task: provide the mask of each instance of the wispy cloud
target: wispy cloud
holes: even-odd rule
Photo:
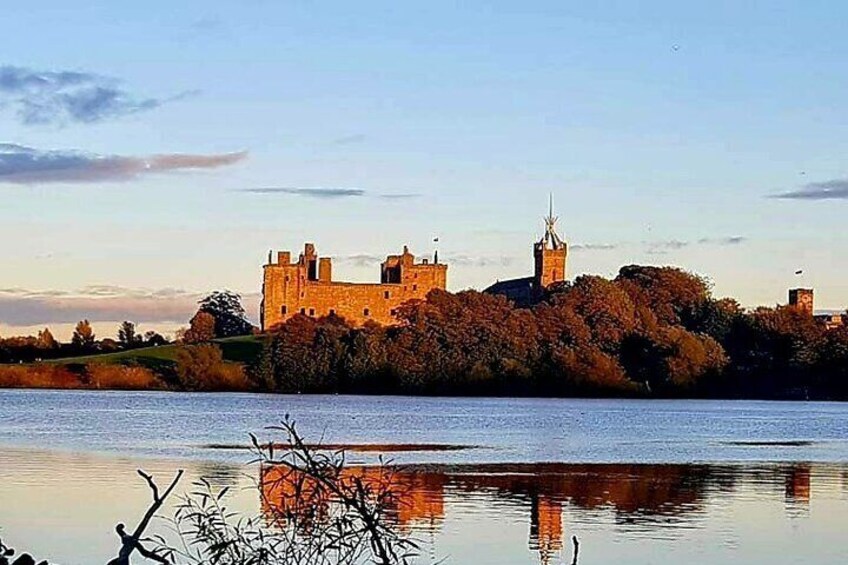
[[[422,194],[416,193],[387,193],[385,194],[380,194],[379,198],[386,200],[395,201],[415,199],[420,198]]]
[[[142,97],[134,95],[125,90],[118,79],[93,73],[73,71],[46,71],[14,66],[0,66],[0,102],[14,109],[17,117],[21,123],[28,125],[42,124],[63,125],[70,123],[93,123],[155,109],[168,102],[179,100],[196,93],[196,91],[182,93],[166,98]]]
[[[131,180],[144,175],[188,170],[211,169],[234,164],[247,158],[247,152],[205,155],[187,154],[167,154],[142,157],[92,154],[76,151],[50,150],[40,150],[20,145],[0,143],[0,183],[24,184],[57,183],[80,183]]]
[[[621,246],[617,244],[600,244],[586,243],[584,244],[575,244],[569,245],[569,250],[586,251],[601,251],[612,250],[616,249]]]
[[[34,290],[19,288],[0,289],[0,323],[12,326],[29,326],[38,324],[71,323],[87,318],[93,322],[129,320],[145,323],[185,323],[197,309],[197,302],[206,294],[171,288],[154,289],[128,288],[111,285],[95,285],[73,290]],[[258,309],[259,296],[255,294],[243,295],[244,306],[251,315]]]
[[[709,245],[730,246],[743,244],[748,241],[748,237],[738,236],[728,236],[730,237],[707,238],[702,238],[697,241],[698,244],[703,245]]]
[[[512,256],[482,256],[462,254],[448,254],[444,256],[444,262],[451,265],[467,267],[488,267],[493,266],[508,267],[512,265],[516,262],[517,258]]]
[[[297,196],[309,198],[326,200],[368,196],[373,197],[388,201],[401,201],[419,198],[421,195],[417,193],[385,193],[375,195],[364,189],[356,188],[330,187],[257,187],[251,188],[236,189],[239,192],[269,195],[277,194]]]
[[[340,263],[350,264],[357,267],[367,267],[376,265],[382,263],[386,258],[375,255],[362,253],[364,254],[356,254],[335,258],[334,260]]]
[[[259,194],[282,194],[299,196],[320,199],[333,199],[364,196],[366,191],[362,189],[352,188],[310,188],[288,187],[261,187],[259,188],[252,188],[240,189],[239,192]]]
[[[781,199],[810,200],[848,199],[848,179],[836,179],[827,181],[810,183],[805,185],[800,189],[769,195],[769,198]]]
[[[696,245],[701,246],[731,246],[743,244],[748,241],[748,238],[741,236],[730,236],[726,237],[707,237],[692,241],[675,240],[653,241],[644,242],[647,254],[659,255],[682,249]]]

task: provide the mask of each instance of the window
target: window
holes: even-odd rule
[[[363,311],[363,315],[366,317],[370,316],[370,310],[367,308],[366,307]]]
[[[413,284],[413,291],[417,291],[417,284]]]
[[[306,314],[306,310],[305,308],[301,308],[300,311],[301,314],[304,315]]]
[[[282,315],[286,315],[287,313],[287,306],[285,305],[284,304],[281,308],[281,313]]]
[[[384,291],[384,297],[385,299],[389,299],[390,297],[390,292],[388,291]]]
[[[396,316],[397,314],[397,309],[391,309],[390,313],[392,316]]]
[[[310,308],[309,310],[309,314],[310,316],[314,316],[315,314],[315,310],[314,308]]]
[[[286,275],[285,277],[285,281],[288,282],[290,281],[290,275]]]

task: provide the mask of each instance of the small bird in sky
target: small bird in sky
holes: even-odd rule
[[[795,273],[795,275],[799,275],[803,274],[803,270],[796,270]]]
[[[439,238],[437,237],[436,236],[433,240],[433,242],[439,242]]]
[[[675,51],[675,52],[680,50],[680,46],[676,44],[672,45],[672,50]]]

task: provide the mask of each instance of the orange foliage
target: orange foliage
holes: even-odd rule
[[[85,386],[79,375],[73,373],[64,366],[43,364],[36,364],[32,365],[0,365],[0,388],[42,388],[67,389],[84,388]]]
[[[133,366],[98,364],[90,364],[85,367],[90,387],[100,389],[141,390],[163,388],[163,383],[152,371],[143,367]]]

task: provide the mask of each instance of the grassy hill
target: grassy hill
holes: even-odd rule
[[[49,360],[44,363],[67,365],[80,365],[93,363],[114,364],[137,364],[159,372],[173,368],[176,358],[177,346],[173,344],[155,347],[149,347],[111,353],[105,353]],[[263,345],[263,336],[240,336],[238,337],[218,339],[213,341],[221,348],[225,360],[240,363],[249,364],[260,355]]]

